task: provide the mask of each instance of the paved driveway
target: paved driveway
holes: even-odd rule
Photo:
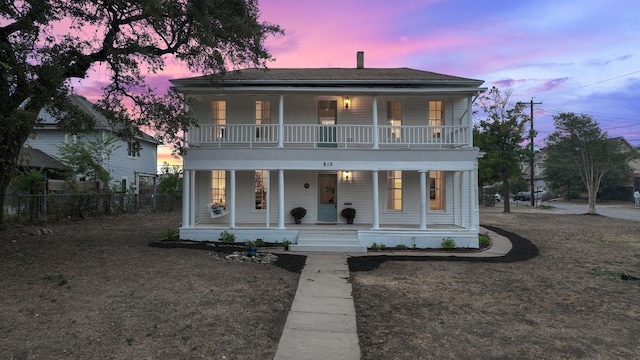
[[[596,212],[601,215],[609,217],[630,220],[640,221],[640,208],[634,208],[632,203],[628,204],[596,204]],[[556,201],[551,201],[542,203],[553,207],[566,213],[575,214],[586,214],[588,211],[588,204],[560,202]]]

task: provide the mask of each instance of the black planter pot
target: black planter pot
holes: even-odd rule
[[[347,224],[353,224],[354,218],[347,218],[346,221],[347,219]]]
[[[295,224],[301,224],[301,219],[299,218],[295,218]]]

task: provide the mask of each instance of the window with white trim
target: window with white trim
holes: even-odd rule
[[[387,171],[387,210],[403,210],[403,186],[402,171]]]
[[[444,210],[444,171],[429,171],[429,179],[430,183],[429,200],[430,210]]]
[[[212,101],[211,106],[211,123],[214,125],[219,125],[214,127],[213,133],[214,139],[220,139],[224,138],[224,134],[226,122],[226,101],[220,100],[216,101]]]
[[[255,170],[254,183],[255,205],[255,210],[267,210],[267,178],[268,174],[267,170]]]
[[[267,134],[266,129],[260,126],[265,125],[271,124],[271,116],[270,101],[264,100],[258,100],[255,104],[255,122],[257,126],[256,133],[256,138],[265,138]]]
[[[392,140],[400,140],[401,136],[402,116],[402,101],[387,101],[387,117],[388,123],[392,126],[391,130],[391,134]]]
[[[225,170],[211,170],[211,203],[212,203],[221,207],[226,207],[226,174]]]
[[[443,102],[441,101],[428,101],[428,124],[431,128],[430,132],[432,137],[436,138],[440,138],[442,133],[442,128],[440,128],[444,125]]]
[[[140,153],[141,147],[140,143],[137,141],[128,141],[127,144],[127,155],[132,158],[136,157],[140,157]]]

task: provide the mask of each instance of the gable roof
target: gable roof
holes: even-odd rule
[[[347,89],[358,92],[387,91],[426,92],[433,91],[476,92],[485,90],[480,87],[484,81],[407,68],[272,68],[268,69],[249,68],[229,72],[223,75],[203,76],[170,80],[180,91],[187,92],[198,89],[208,88],[209,90],[218,89],[235,90],[264,89],[271,88],[281,90],[289,86],[291,91],[301,91],[306,88],[318,91],[322,89]]]
[[[60,170],[69,170],[70,168],[52,157],[45,153],[40,150],[29,147],[23,147],[21,151],[19,156],[18,163],[21,166],[33,168],[40,168]]]
[[[81,110],[92,117],[95,121],[94,130],[103,130],[113,132],[114,130],[107,117],[97,110],[92,102],[91,102],[83,96],[76,94],[72,94],[68,96],[72,103]],[[53,125],[57,124],[58,120],[43,109],[39,112],[39,117],[43,119],[45,125]],[[156,139],[142,131],[142,136],[137,138],[140,140],[156,144],[160,143]]]

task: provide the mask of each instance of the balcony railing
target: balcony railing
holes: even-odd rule
[[[279,129],[277,124],[258,125],[254,124],[225,125],[205,124],[189,130],[187,140],[191,146],[248,146],[274,147],[281,144],[285,147],[289,146],[338,147],[345,148],[354,147],[361,148],[377,144],[384,147],[402,146],[407,147],[419,145],[441,145],[460,146],[469,144],[468,127],[464,126],[394,126],[382,125],[377,127],[377,140],[374,136],[375,127],[370,125],[359,125],[285,124],[282,129],[282,141],[280,141]]]

